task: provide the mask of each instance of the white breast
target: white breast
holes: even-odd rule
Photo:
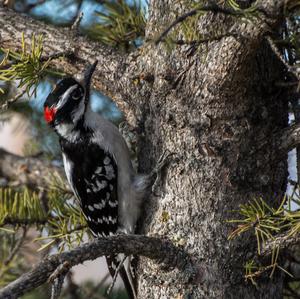
[[[77,199],[79,199],[79,197],[78,193],[74,187],[73,185],[72,176],[73,162],[68,159],[64,153],[62,153],[64,166],[65,171],[67,178],[67,179],[72,190],[75,195],[76,195]]]

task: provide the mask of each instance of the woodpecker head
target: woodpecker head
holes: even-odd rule
[[[78,81],[71,77],[64,78],[57,84],[52,92],[48,96],[44,104],[44,117],[47,123],[58,130],[58,126],[67,125],[72,127],[76,126],[77,122],[83,117],[87,107],[89,103],[90,91],[90,85],[92,76],[97,64],[96,60],[85,72],[82,80]]]

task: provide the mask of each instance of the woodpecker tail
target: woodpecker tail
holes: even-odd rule
[[[135,285],[134,280],[132,276],[132,274],[129,268],[130,268],[130,258],[129,261],[129,267],[126,267],[123,262],[125,261],[117,255],[113,255],[109,256],[106,256],[106,259],[109,271],[113,279],[119,273],[123,282],[127,293],[130,299],[135,299],[137,298]],[[119,264],[122,263],[122,265]]]

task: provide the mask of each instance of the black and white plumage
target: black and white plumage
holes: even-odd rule
[[[113,158],[100,147],[96,144],[89,144],[87,147],[84,143],[75,150],[72,144],[65,140],[61,139],[60,143],[63,150],[63,157],[66,173],[71,186],[74,192],[80,200],[81,208],[92,233],[96,237],[108,236],[116,233],[118,228],[118,198],[117,194],[118,172],[116,164]]]
[[[47,98],[44,105],[44,116],[49,125],[54,129],[59,136],[65,170],[70,185],[79,202],[90,229],[95,237],[108,236],[120,231],[129,234],[134,233],[136,223],[139,217],[142,200],[152,181],[151,176],[137,174],[133,169],[128,148],[122,136],[113,124],[91,110],[89,103],[89,94],[91,78],[97,63],[94,63],[86,72],[81,82],[71,78],[62,79]],[[135,291],[132,285],[132,281],[124,267],[120,268],[120,273],[128,292],[131,297],[135,298]],[[113,276],[118,262],[116,256],[111,256],[107,258],[110,272]]]

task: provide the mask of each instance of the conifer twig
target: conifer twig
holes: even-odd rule
[[[242,13],[229,8],[221,7],[214,3],[211,3],[211,4],[204,6],[199,7],[189,11],[184,14],[180,16],[174,21],[163,31],[159,37],[155,42],[156,46],[157,45],[164,40],[164,39],[173,27],[174,27],[188,18],[195,15],[200,11],[206,12],[221,13],[229,15],[242,15]]]
[[[22,245],[26,237],[27,231],[27,227],[25,226],[23,227],[22,228],[22,234],[18,240],[10,253],[10,254],[5,260],[3,263],[5,266],[9,265],[9,264],[13,259],[18,252]]]
[[[12,249],[8,257],[4,260],[3,265],[4,266],[2,270],[0,272],[0,278],[2,278],[6,271],[6,267],[10,264],[16,255],[19,251],[21,247],[24,242],[25,238],[26,238],[27,230],[26,226],[23,226],[22,229],[22,234]]]
[[[52,60],[57,59],[63,57],[71,58],[76,54],[73,51],[69,50],[65,51],[63,51],[51,54],[46,56],[42,56],[41,59],[42,62],[49,60]]]

